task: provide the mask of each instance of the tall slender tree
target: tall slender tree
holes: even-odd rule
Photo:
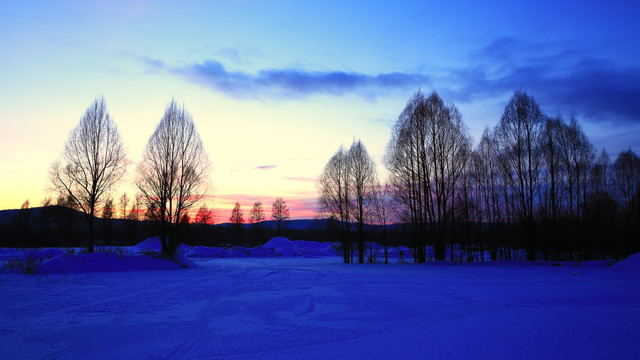
[[[196,214],[195,221],[197,223],[203,225],[209,225],[213,224],[213,212],[206,204],[202,204],[199,208]]]
[[[506,181],[512,196],[513,204],[523,232],[528,260],[534,260],[536,248],[533,238],[535,230],[535,207],[534,203],[540,189],[540,176],[542,164],[542,160],[540,148],[543,125],[543,116],[534,98],[521,91],[517,90],[507,105],[495,131],[500,150],[499,160]]]
[[[236,202],[229,219],[229,222],[238,226],[243,224],[244,222],[243,212],[241,208],[240,202]]]
[[[190,208],[203,198],[206,193],[208,182],[208,174],[210,165],[206,151],[190,114],[185,110],[184,106],[179,106],[172,100],[147,144],[142,161],[138,166],[138,176],[136,184],[144,199],[148,209],[159,222],[161,231],[162,253],[171,256],[175,254],[180,243],[177,231],[180,221]]]
[[[290,212],[288,206],[286,202],[283,198],[279,197],[272,203],[272,218],[276,223],[277,234],[280,235],[282,234],[282,231],[285,226],[290,218]]]
[[[102,218],[105,219],[110,220],[114,218],[114,214],[116,213],[114,202],[112,198],[108,198],[105,202],[104,206],[102,210]]]
[[[426,99],[421,92],[417,92],[409,101],[397,120],[385,157],[386,166],[390,173],[396,199],[403,204],[410,218],[413,230],[414,244],[414,258],[416,262],[426,262],[427,233],[431,234],[434,250],[434,255],[437,260],[445,260],[445,244],[453,215],[454,198],[459,179],[465,171],[471,151],[470,138],[459,111],[454,105],[447,106],[435,91]]]
[[[347,263],[351,262],[352,256],[352,250],[350,232],[350,212],[351,208],[349,179],[350,167],[350,163],[346,152],[342,145],[326,164],[324,169],[318,180],[317,185],[319,193],[319,208],[323,217],[337,222],[340,235],[341,250],[343,257],[343,261]]]
[[[254,224],[258,224],[265,220],[265,216],[263,208],[262,203],[261,201],[255,201],[252,208],[250,211],[249,216],[249,223]]]
[[[128,196],[125,191],[119,199],[119,201],[122,213],[122,219],[125,219],[127,214],[127,205],[129,204],[130,200]]]
[[[97,98],[86,110],[78,125],[71,132],[66,142],[62,158],[54,163],[50,170],[50,178],[54,188],[59,194],[71,200],[84,214],[89,226],[88,252],[94,252],[94,219],[96,215],[96,210],[115,183],[120,180],[124,173],[127,165],[126,154],[117,126],[108,113],[104,98]]]
[[[358,232],[357,242],[358,252],[358,263],[364,263],[365,243],[365,221],[372,208],[377,176],[374,162],[369,155],[366,149],[360,140],[353,142],[348,152],[347,157],[350,163],[348,184],[351,188],[350,193],[352,196],[350,207],[353,209],[351,213]]]

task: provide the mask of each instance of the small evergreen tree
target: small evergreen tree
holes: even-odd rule
[[[272,220],[276,221],[277,227],[277,234],[281,235],[282,230],[286,225],[287,221],[290,219],[289,210],[286,201],[279,197],[274,202],[272,205]]]
[[[265,219],[265,216],[261,201],[256,201],[253,206],[253,207],[250,212],[249,217],[249,223],[253,224],[257,224],[261,222]]]
[[[229,221],[233,224],[240,225],[244,223],[243,213],[240,205],[237,201],[232,211],[231,218],[230,216]]]

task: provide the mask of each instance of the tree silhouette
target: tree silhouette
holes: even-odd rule
[[[238,226],[244,223],[243,212],[241,208],[240,202],[236,202],[229,219],[229,222]]]
[[[265,216],[261,201],[256,201],[253,206],[249,214],[249,223],[254,224],[258,224],[264,220]]]
[[[113,199],[110,198],[106,200],[106,201],[102,211],[102,217],[103,219],[107,219],[109,220],[114,218],[114,216],[116,209],[115,210]]]
[[[177,231],[180,221],[190,208],[203,198],[206,192],[208,173],[210,165],[206,151],[190,114],[185,110],[184,105],[180,107],[172,100],[147,144],[142,160],[138,167],[138,175],[136,184],[144,199],[151,216],[159,221],[161,230],[162,253],[172,257],[180,244]]]
[[[513,193],[512,200],[514,211],[521,225],[528,259],[533,261],[535,254],[535,244],[533,240],[535,223],[534,203],[539,193],[541,184],[540,178],[543,162],[542,152],[540,148],[543,125],[543,116],[534,98],[521,91],[516,91],[506,107],[495,132],[500,150],[498,159],[501,166],[507,185]]]
[[[130,201],[129,197],[128,196],[125,191],[119,199],[119,201],[122,213],[122,219],[125,219],[127,214],[127,206]]]
[[[67,197],[84,213],[89,225],[89,235],[88,252],[94,252],[94,219],[98,205],[113,186],[124,174],[127,164],[125,159],[126,153],[117,127],[109,115],[103,98],[99,98],[88,108],[78,124],[70,134],[66,142],[62,160],[57,161],[51,166],[50,177],[53,186],[60,195]]]
[[[206,204],[202,204],[196,213],[195,222],[204,225],[208,225],[213,224],[213,211],[208,208]]]
[[[350,197],[350,188],[349,184],[350,164],[347,153],[342,145],[329,160],[318,180],[317,184],[319,192],[319,205],[321,216],[337,222],[340,234],[341,249],[344,263],[351,263],[352,255],[352,251],[350,231],[350,210],[351,206]]]
[[[281,236],[283,228],[286,226],[287,221],[290,219],[289,210],[286,202],[283,198],[279,197],[272,203],[272,218],[276,223],[277,234]]]
[[[353,142],[348,152],[347,156],[349,163],[349,180],[348,184],[351,188],[350,193],[352,197],[350,206],[352,209],[351,213],[354,221],[357,225],[358,236],[357,240],[358,254],[358,263],[364,263],[365,243],[365,231],[364,229],[366,218],[372,210],[374,196],[377,176],[374,162],[369,155],[366,149],[360,140]]]
[[[435,91],[427,98],[419,91],[407,104],[394,127],[385,158],[385,162],[390,174],[394,196],[404,209],[400,210],[412,227],[414,261],[419,262],[426,262],[427,234],[431,235],[436,260],[444,260],[446,256],[445,251],[445,242],[450,228],[458,181],[466,170],[471,150],[470,140],[467,129],[464,125],[459,111],[454,105],[447,106]]]

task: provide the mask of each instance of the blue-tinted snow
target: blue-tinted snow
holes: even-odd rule
[[[297,359],[305,358],[400,359],[636,359],[640,353],[640,278],[637,271],[640,259],[637,255],[611,267],[602,262],[552,266],[543,263],[459,264],[342,264],[338,256],[311,258],[280,257],[270,258],[191,258],[199,267],[149,271],[86,272],[28,275],[4,272],[0,276],[0,357],[7,359]],[[294,246],[281,238],[273,248]],[[122,258],[138,261],[134,254]]]

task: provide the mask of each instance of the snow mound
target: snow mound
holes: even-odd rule
[[[223,248],[198,246],[194,247],[186,246],[182,246],[178,252],[188,257],[207,258],[251,257],[257,257],[261,258],[268,257],[317,257],[338,256],[337,252],[333,247],[333,243],[328,242],[324,243],[315,241],[305,241],[301,240],[293,241],[284,237],[277,237],[270,239],[265,245],[250,248],[246,247],[239,247]]]
[[[181,256],[172,259],[156,255],[144,255],[120,256],[116,254],[106,253],[86,253],[88,254],[63,255],[50,259],[42,263],[37,271],[40,273],[73,273],[96,272],[129,271],[160,270],[169,270],[192,266],[193,262]]]
[[[334,243],[328,242],[307,241],[301,240],[291,241],[290,239],[283,237],[275,237],[270,240],[259,248],[262,248],[265,253],[272,253],[276,256],[289,257],[315,257],[336,256],[338,255],[336,251],[333,247]]]
[[[294,242],[287,238],[283,237],[276,237],[271,239],[266,243],[259,248],[264,249],[262,250],[270,251],[276,256],[293,257],[298,256],[298,246]]]
[[[267,242],[261,247],[268,248],[276,248],[280,249],[293,248],[294,246],[294,242],[289,239],[285,237],[274,237]]]
[[[640,271],[640,253],[635,253],[620,262],[611,267],[617,270],[623,270]]]
[[[158,237],[151,237],[153,238],[148,238],[138,244],[131,247],[132,253],[141,253],[152,252],[161,253],[161,245],[160,241]]]

